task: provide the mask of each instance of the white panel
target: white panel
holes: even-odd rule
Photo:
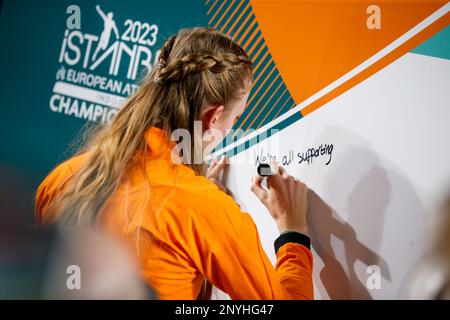
[[[314,159],[311,164],[294,162],[285,167],[288,172],[306,183],[313,192],[309,193],[311,230],[314,246],[315,265],[314,276],[317,298],[397,298],[402,296],[402,290],[412,268],[423,251],[425,242],[424,235],[432,215],[448,190],[450,174],[448,140],[450,132],[450,60],[441,59],[409,53],[357,86],[269,139],[232,158],[232,165],[227,173],[228,185],[243,209],[250,213],[258,226],[263,245],[270,258],[274,263],[273,241],[278,235],[275,225],[267,211],[249,190],[251,176],[256,173],[255,155],[262,151],[267,152],[267,144],[273,144],[270,152],[280,159],[292,149],[296,159],[297,153],[325,144],[333,144],[331,163],[326,165],[330,157],[326,154]],[[382,278],[380,290],[367,290],[366,285],[368,265],[378,265],[381,269]],[[274,148],[277,140],[280,148]]]

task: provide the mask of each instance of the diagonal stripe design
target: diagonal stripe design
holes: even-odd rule
[[[219,30],[226,34],[242,46],[252,60],[254,65],[253,86],[248,101],[246,109],[234,126],[235,132],[232,137],[226,137],[225,142],[231,139],[235,141],[245,135],[252,129],[256,129],[269,122],[293,107],[295,103],[271,55],[254,14],[252,6],[248,0],[207,0],[205,3],[209,26]]]

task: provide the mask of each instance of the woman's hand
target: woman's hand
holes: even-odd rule
[[[206,178],[210,180],[212,182],[217,185],[220,190],[228,194],[229,193],[227,188],[225,187],[220,179],[220,175],[223,171],[225,168],[227,164],[227,158],[224,156],[219,159],[214,159],[210,165],[207,171]]]
[[[291,230],[299,232],[308,235],[307,220],[307,195],[308,189],[306,185],[287,174],[285,170],[274,162],[270,162],[271,169],[274,174],[268,177],[268,181],[269,189],[265,189],[261,184],[263,177],[259,176],[253,177],[251,188],[252,191],[266,207],[275,221],[280,232]]]

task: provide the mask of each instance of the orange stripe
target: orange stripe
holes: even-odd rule
[[[210,14],[212,10],[215,6],[217,4],[218,0],[216,0],[207,12],[207,15],[211,15]]]
[[[263,124],[267,117],[270,113],[274,106],[276,106],[276,103],[278,103],[278,100],[280,100],[286,92],[287,91],[287,87],[286,90],[284,92],[273,106],[271,108],[267,114],[264,118],[260,123],[257,128],[261,127],[262,123]],[[284,107],[290,99],[288,98],[283,104],[280,108],[279,110],[273,119],[275,119],[280,111],[281,109],[282,111]],[[244,132],[242,136],[246,135],[249,130],[251,130],[251,128],[249,126]]]
[[[261,35],[259,35],[257,40],[255,40],[254,44],[252,46],[247,52],[248,55],[252,55],[251,54],[254,48],[256,48],[256,47],[262,40],[262,33],[259,34]]]
[[[231,20],[235,15],[236,13],[242,5],[245,2],[241,1],[240,1],[238,6],[235,9],[228,19],[224,24],[221,29],[222,33],[226,28],[226,27]]]
[[[233,0],[232,0],[230,4],[223,14],[222,14],[220,18],[217,22],[214,27],[217,28],[220,23],[231,8],[233,5],[235,1]]]
[[[249,37],[246,42],[243,46],[245,48],[247,48],[251,41],[256,37],[259,30],[258,26],[256,25],[256,27],[252,34]],[[256,20],[255,19],[255,24],[256,24]],[[251,29],[250,27],[249,31]]]
[[[277,92],[282,85],[283,83],[283,81],[281,81],[277,88],[276,88],[272,94],[267,100],[265,104],[261,107],[258,113],[254,116],[253,121],[247,126],[250,128],[262,112],[263,112],[270,101]],[[286,90],[282,93],[284,94],[284,92],[288,89],[284,89]],[[276,104],[275,102],[274,106]]]
[[[247,3],[246,7],[244,8],[238,17],[230,28],[227,32],[227,35],[231,36],[230,35],[231,33],[238,21],[240,21],[241,18],[244,13],[246,12],[250,5],[250,3]]]
[[[222,4],[220,6],[216,11],[212,18],[209,20],[208,24],[210,25],[220,11],[225,4],[227,2],[224,0]]]
[[[258,57],[262,50],[266,47],[265,44],[263,44],[255,55],[254,54],[255,59]],[[267,49],[266,52],[263,57],[262,60],[261,58],[258,64],[255,68],[256,71],[257,68],[262,62],[268,54],[269,53]]]
[[[270,77],[274,72],[276,69],[275,65],[273,64],[272,68],[269,74],[262,83],[257,85],[257,89],[253,94],[252,92],[252,96],[250,99],[247,104],[250,105],[252,101],[260,90],[261,90],[264,84]],[[254,81],[255,87],[263,72],[264,74],[265,69],[271,64],[269,63],[258,76]]]
[[[279,109],[281,110],[278,110],[273,119],[276,119],[281,111],[282,111],[282,108]],[[288,109],[291,109],[295,107],[296,106],[295,101],[294,104]],[[288,100],[289,102],[289,99]]]
[[[272,68],[275,69],[276,67],[277,66],[273,63],[273,66],[272,63],[273,61],[270,58],[269,60],[263,69],[260,71],[258,76],[254,79],[253,83],[256,85],[259,79],[268,67],[272,65]],[[256,72],[258,67],[261,66],[262,62],[265,60],[261,59],[261,61],[260,61],[255,69],[255,74]],[[264,59],[268,54],[268,50],[267,52],[264,56]],[[273,71],[272,69],[272,71],[271,74]]]
[[[240,38],[237,42],[240,43],[242,43],[243,39],[247,36],[255,24],[256,22],[256,20],[255,17],[249,26],[244,32]],[[245,25],[244,24],[240,26],[242,27],[241,28]],[[236,33],[239,34],[239,32]]]
[[[272,81],[270,85],[269,85],[261,96],[259,100],[255,104],[254,106],[246,116],[239,127],[240,129],[245,124],[250,116],[251,115],[252,115],[254,111],[264,97],[271,88],[275,82],[280,76],[280,74],[277,74],[277,75]],[[268,77],[263,81],[265,82],[270,77]],[[255,94],[256,95],[252,97],[254,97],[257,95]]]
[[[405,43],[378,61],[337,88],[301,110],[302,115],[305,116],[311,113],[328,102],[365,80],[402,56],[419,45],[442,29],[449,25],[450,21],[450,14],[448,13],[442,17]]]
[[[266,89],[259,99],[254,105],[253,109],[248,113],[246,117],[243,121],[242,124],[247,121],[247,119],[253,112],[271,88],[276,81],[277,81],[280,76],[280,74],[277,74],[277,75],[272,81],[268,87]],[[270,77],[267,77],[264,82],[269,78]],[[255,94],[253,97],[254,97],[257,95]]]
[[[253,14],[251,10],[250,9],[250,14],[248,15],[247,16],[244,21],[238,28],[235,33],[236,37],[238,36],[244,25],[245,25],[252,15]],[[248,28],[246,31],[248,32]]]
[[[273,119],[275,119],[278,115],[278,114],[282,109],[283,111],[284,106],[289,102],[290,93],[288,91],[289,96],[277,112]],[[272,110],[276,105],[276,103],[275,103],[268,112],[264,119],[262,120],[260,125],[263,124],[266,119]],[[280,98],[287,92],[287,88],[286,88],[284,93],[280,97]]]

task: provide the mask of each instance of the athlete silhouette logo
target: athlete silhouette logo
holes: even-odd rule
[[[104,22],[104,29],[100,35],[100,39],[93,56],[93,60],[96,60],[96,57],[100,50],[105,50],[108,46],[111,34],[111,31],[114,30],[116,37],[119,38],[119,33],[115,22],[113,19],[113,14],[114,13],[110,12],[106,15],[105,14],[101,9],[99,5],[98,6],[97,4],[96,9],[98,13],[102,18]]]

